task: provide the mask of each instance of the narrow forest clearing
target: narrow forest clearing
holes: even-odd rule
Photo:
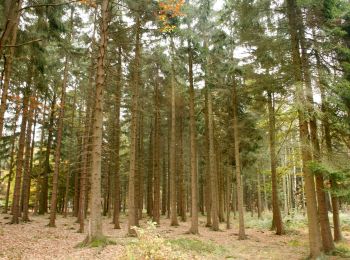
[[[216,232],[204,227],[205,223],[204,217],[200,217],[200,236],[186,234],[190,226],[190,222],[180,222],[180,227],[169,227],[169,219],[162,218],[160,227],[153,232],[155,238],[158,232],[175,255],[179,254],[179,259],[302,259],[306,259],[308,252],[308,245],[306,228],[298,227],[291,229],[287,229],[287,235],[277,236],[273,231],[269,231],[266,227],[270,221],[270,216],[258,222],[255,218],[247,217],[247,233],[248,239],[241,241],[237,239],[238,231],[235,219],[233,223],[233,228],[226,230],[226,223],[219,224],[221,231]],[[134,243],[139,248],[135,238],[126,237],[127,231],[127,218],[123,215],[121,219],[121,230],[114,229],[109,218],[103,217],[104,231],[107,236],[116,243],[105,247],[87,248],[80,248],[76,245],[85,238],[86,234],[77,233],[79,225],[73,217],[57,218],[57,228],[51,228],[47,226],[49,216],[31,216],[31,223],[21,223],[20,226],[7,224],[11,215],[1,214],[0,223],[0,259],[131,259],[127,254],[128,250],[132,252]],[[350,259],[350,223],[342,225],[346,241],[340,246],[344,257],[336,256],[329,257],[329,259]],[[146,218],[139,223],[143,229],[148,226]],[[146,241],[146,246],[153,247],[152,244],[158,242],[152,240]]]

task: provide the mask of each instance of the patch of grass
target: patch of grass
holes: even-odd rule
[[[181,249],[187,251],[193,251],[200,254],[211,254],[209,253],[220,255],[228,251],[227,250],[226,248],[222,246],[212,242],[206,242],[196,239],[183,238],[179,238],[177,239],[171,239],[167,240],[167,241],[172,247]]]
[[[114,245],[117,243],[113,240],[112,240],[105,236],[102,237],[89,239],[88,237],[83,241],[82,242],[77,244],[76,247],[76,248],[91,247],[104,247],[110,245]]]
[[[301,242],[299,240],[293,239],[294,240],[290,240],[288,243],[288,245],[292,246],[293,247],[297,247],[302,246]]]
[[[336,248],[332,253],[332,255],[339,256],[345,258],[350,258],[350,249],[349,245],[339,242],[341,243],[336,244]]]

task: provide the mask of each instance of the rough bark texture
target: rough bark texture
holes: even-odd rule
[[[92,241],[101,239],[103,237],[102,228],[101,205],[101,165],[103,118],[103,92],[105,81],[105,63],[107,47],[108,35],[109,5],[109,0],[103,0],[102,3],[101,16],[102,14],[100,37],[98,56],[97,63],[96,86],[95,106],[93,112],[94,118],[92,135],[93,135],[91,159],[92,163],[90,198],[90,215],[88,233],[86,240],[87,243],[91,243]]]

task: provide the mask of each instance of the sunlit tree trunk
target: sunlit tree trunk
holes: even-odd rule
[[[102,227],[101,204],[101,164],[103,120],[103,93],[105,81],[105,65],[107,48],[108,36],[109,6],[109,0],[102,0],[101,13],[102,17],[101,22],[99,47],[97,63],[96,86],[95,106],[93,112],[94,117],[92,132],[93,137],[91,159],[92,162],[90,198],[90,215],[88,233],[85,242],[90,243],[95,240],[100,240],[103,236]]]

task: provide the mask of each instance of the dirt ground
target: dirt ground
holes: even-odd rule
[[[36,260],[49,259],[120,259],[125,253],[125,246],[131,238],[126,237],[127,221],[125,217],[121,217],[121,223],[122,229],[118,230],[113,229],[110,219],[104,218],[103,232],[112,239],[116,241],[116,245],[111,245],[101,248],[79,248],[75,246],[85,238],[85,234],[77,233],[78,225],[75,217],[62,218],[62,216],[58,216],[56,228],[50,228],[46,226],[48,223],[48,216],[31,216],[31,222],[15,225],[7,224],[10,220],[10,215],[0,214],[0,259],[31,259]],[[190,224],[189,219],[186,223],[180,222],[180,227],[169,227],[169,219],[161,218],[161,225],[157,230],[161,236],[167,239],[176,239],[180,238],[189,239],[196,239],[216,245],[224,249],[219,253],[204,253],[192,251],[189,258],[198,259],[280,259],[284,260],[305,259],[308,254],[307,232],[302,229],[296,232],[290,232],[286,235],[282,236],[277,236],[271,231],[255,227],[246,229],[248,239],[241,241],[237,239],[237,221],[233,220],[232,228],[227,231],[225,223],[220,224],[221,231],[215,232],[205,227],[205,217],[200,217],[200,236],[195,236],[186,234]],[[147,225],[147,218],[141,221],[141,227]],[[350,232],[344,232],[348,242],[350,238]],[[340,257],[332,257],[329,259],[340,259]]]

